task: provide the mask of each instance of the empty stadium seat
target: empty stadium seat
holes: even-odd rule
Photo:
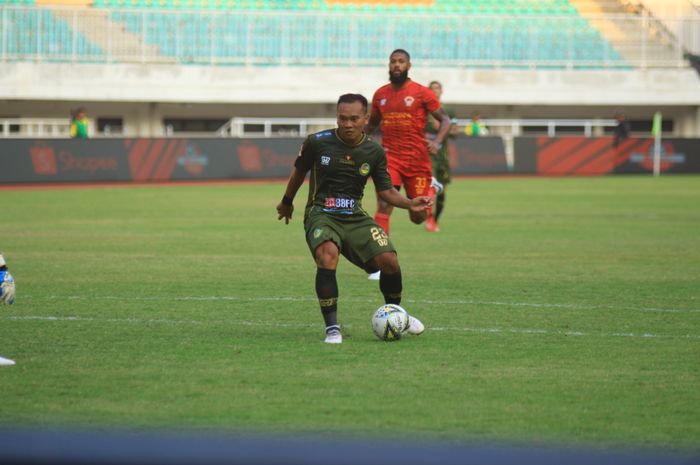
[[[623,61],[613,48],[567,0],[396,0],[383,2],[324,0],[91,0],[94,8],[108,10],[112,20],[122,23],[125,29],[156,48],[160,54],[184,63],[213,62],[225,64],[256,63],[260,64],[285,62],[292,64],[321,63],[342,64],[342,60],[359,60],[367,63],[384,61],[388,50],[399,46],[410,50],[416,58],[458,63],[498,62],[500,66],[518,65],[527,62],[551,64],[568,62]],[[36,0],[0,0],[0,4],[19,4]]]
[[[51,9],[14,9],[5,11],[6,27],[2,34],[6,43],[5,49],[11,59],[21,59],[25,57],[40,57],[48,61],[72,61],[77,57],[83,57],[83,61],[90,61],[91,58],[98,59],[104,53],[101,49],[89,41],[80,33],[71,29],[66,21],[55,16]]]

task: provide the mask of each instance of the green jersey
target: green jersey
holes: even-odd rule
[[[445,184],[450,182],[450,172],[448,146],[449,139],[454,138],[455,137],[448,132],[448,137],[444,140],[442,145],[437,154],[431,154],[431,160],[433,175],[439,182]],[[434,127],[435,120],[430,114],[425,129],[427,136],[434,139],[438,131],[438,129]],[[455,112],[450,108],[443,105],[442,107],[450,118],[452,124],[455,124]]]
[[[71,137],[76,138],[88,138],[88,119],[84,118],[80,119],[76,118],[71,121],[70,128],[70,133]]]
[[[356,146],[347,145],[339,137],[336,130],[327,130],[309,135],[304,142],[295,163],[295,167],[302,172],[311,171],[309,194],[305,214],[305,218],[312,212],[321,212],[337,216],[368,215],[362,208],[361,202],[367,181],[371,177],[378,192],[393,188],[392,183],[387,171],[387,163],[384,151],[380,145],[365,135]]]

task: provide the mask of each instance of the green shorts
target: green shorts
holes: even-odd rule
[[[432,169],[433,175],[440,183],[445,184],[449,183],[451,181],[450,174],[450,170],[449,159],[447,151],[444,146],[437,155],[431,156]]]
[[[339,248],[342,255],[355,265],[369,272],[378,271],[367,268],[367,263],[374,257],[385,252],[396,252],[395,248],[382,228],[376,224],[373,218],[365,215],[355,215],[343,216],[312,212],[305,219],[304,224],[306,235],[306,240],[313,257],[317,247],[328,240],[333,241]]]

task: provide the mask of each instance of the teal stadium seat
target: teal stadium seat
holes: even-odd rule
[[[93,0],[93,8],[108,9],[112,20],[122,23],[127,30],[142,36],[146,43],[156,46],[161,55],[174,58],[182,63],[261,64],[320,64],[384,63],[389,50],[399,47],[409,50],[415,58],[448,65],[493,66],[545,66],[560,67],[573,64],[587,67],[600,62],[625,64],[612,46],[576,9],[568,0],[434,0],[431,4],[396,0],[378,4],[359,0],[355,3],[321,0]],[[10,37],[15,47],[35,47],[37,41],[26,40],[32,33],[30,29]],[[58,37],[68,38],[71,32],[67,25],[57,23],[54,28]],[[83,38],[77,42],[89,53],[101,53]],[[18,5],[35,0],[0,0],[0,4]],[[50,13],[39,15],[50,23]]]
[[[10,61],[40,58],[45,61],[66,62],[80,61],[84,62],[101,61],[104,54],[100,48],[91,42],[82,34],[72,29],[65,20],[55,16],[52,10],[43,8],[15,9],[7,9],[1,12],[5,21],[0,40],[5,42],[0,48],[5,51],[7,57]],[[21,6],[33,5],[33,0],[24,0]],[[9,2],[0,3],[0,9],[4,4],[8,6]]]

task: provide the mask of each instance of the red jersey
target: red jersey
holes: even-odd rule
[[[400,89],[395,90],[391,83],[382,86],[375,93],[372,100],[372,112],[381,115],[382,146],[385,150],[389,167],[397,169],[407,176],[413,176],[431,169],[431,162],[425,139],[425,134],[424,130],[428,115],[439,109],[441,104],[431,89],[408,79]]]

